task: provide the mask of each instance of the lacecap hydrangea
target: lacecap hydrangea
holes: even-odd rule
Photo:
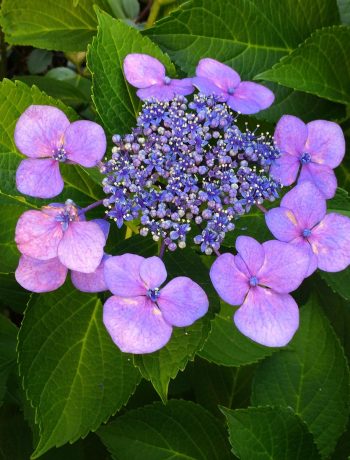
[[[103,128],[93,122],[84,120],[71,123],[61,110],[48,106],[30,106],[19,118],[15,131],[17,149],[26,156],[17,170],[16,183],[20,193],[40,198],[53,198],[62,191],[64,183],[59,170],[59,163],[77,163],[86,167],[96,167],[105,175],[102,185],[106,198],[81,209],[73,200],[46,205],[40,210],[27,211],[19,219],[16,230],[16,242],[21,255],[15,278],[25,288],[39,293],[58,289],[65,281],[69,268],[74,287],[87,292],[111,291],[112,295],[104,304],[103,321],[112,339],[122,351],[139,354],[153,352],[166,345],[171,338],[173,327],[188,327],[208,312],[209,302],[204,288],[186,276],[177,276],[166,283],[167,271],[162,259],[165,251],[180,251],[188,245],[213,258],[209,276],[216,291],[225,302],[239,307],[233,317],[238,329],[252,340],[267,346],[284,346],[291,340],[299,324],[298,306],[290,293],[318,268],[327,271],[340,271],[350,264],[350,219],[335,213],[326,214],[326,200],[335,194],[336,180],[333,170],[342,160],[345,149],[344,138],[340,126],[325,120],[316,120],[306,125],[295,117],[286,115],[278,122],[274,138],[241,125],[241,117],[267,109],[274,101],[274,95],[268,88],[253,82],[242,81],[238,73],[228,66],[210,58],[200,59],[194,76],[182,79],[169,78],[161,61],[144,54],[129,54],[124,61],[125,80],[136,88],[143,105],[134,128],[126,135],[114,134],[112,153],[104,157],[107,143]],[[132,221],[139,234],[159,242],[159,253],[147,258],[128,253],[121,255],[106,254],[104,249],[109,232]],[[236,255],[225,249],[225,235],[235,231],[235,221],[255,207],[265,214],[266,224],[276,239],[261,244],[251,237],[236,235]],[[86,220],[87,213],[100,205],[100,219]],[[298,185],[286,192],[283,187],[292,185],[298,177]],[[268,212],[263,202],[270,203]],[[275,199],[280,205],[271,207]]]

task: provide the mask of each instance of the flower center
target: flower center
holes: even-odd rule
[[[311,155],[307,152],[303,152],[300,158],[301,165],[302,164],[307,164],[311,162]]]
[[[65,150],[63,147],[59,147],[61,148],[56,149],[53,154],[52,157],[57,161],[62,162],[66,162],[67,160],[67,155]]]
[[[227,90],[227,91],[229,95],[233,95],[235,91],[235,88],[233,87],[229,87]]]
[[[257,277],[256,276],[252,276],[249,281],[250,286],[254,287],[258,285],[259,281]]]
[[[154,288],[156,289],[150,289],[147,291],[147,295],[150,299],[152,302],[156,302],[159,296],[160,296],[160,292],[159,288]]]
[[[61,223],[63,229],[65,232],[68,228],[70,222],[78,220],[78,211],[73,201],[69,199],[65,202],[65,206],[62,211],[62,212],[58,214],[55,218],[56,221]]]
[[[311,234],[312,233],[310,229],[304,229],[302,233],[302,234],[304,238],[308,238]]]
[[[167,75],[164,79],[164,83],[165,85],[169,85],[171,82],[171,77],[170,79]]]

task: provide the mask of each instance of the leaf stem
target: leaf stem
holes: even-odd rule
[[[150,9],[150,11],[146,24],[146,28],[152,27],[156,21],[160,10],[161,6],[166,5],[173,3],[174,3],[175,0],[154,0]]]

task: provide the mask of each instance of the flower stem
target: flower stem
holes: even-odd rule
[[[268,212],[267,211],[267,209],[263,206],[257,203],[256,204],[257,208],[259,209],[264,213]]]
[[[213,248],[213,250],[217,257],[219,257],[221,254],[217,249]]]
[[[96,202],[95,202],[90,205],[86,207],[81,209],[79,213],[79,214],[84,213],[99,206],[103,203],[104,200],[100,200]]]
[[[156,21],[160,10],[161,6],[169,4],[174,3],[175,0],[154,0],[151,7],[150,11],[149,16],[146,23],[146,28],[152,27]]]
[[[161,258],[162,259],[164,255],[165,249],[165,244],[164,240],[163,240],[160,246],[159,253],[159,258]]]

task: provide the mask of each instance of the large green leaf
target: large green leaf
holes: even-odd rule
[[[52,447],[72,442],[96,429],[127,402],[129,396],[133,393],[140,378],[139,373],[133,366],[129,356],[120,352],[110,339],[102,323],[102,305],[96,295],[87,295],[74,290],[71,285],[66,285],[57,291],[43,295],[26,311],[20,332],[18,349],[20,372],[27,395],[36,411],[36,421],[39,425],[40,439],[32,458],[37,458]]]
[[[16,349],[17,327],[12,323],[4,316],[0,313],[0,406],[1,406],[6,388],[7,379],[11,371],[16,363]]]
[[[299,418],[288,409],[267,407],[232,410],[222,408],[222,411],[226,417],[230,435],[230,440],[233,452],[242,460],[263,460],[267,459],[276,460],[316,460],[320,458],[312,437],[305,426]]]
[[[350,25],[350,4],[349,0],[337,0],[339,11],[342,23],[349,25]]]
[[[171,400],[165,406],[160,403],[156,403],[139,409],[130,411],[98,431],[100,437],[105,444],[115,460],[128,460],[132,459],[155,460],[177,459],[198,460],[221,460],[232,459],[230,452],[223,425],[202,407],[189,401]]]
[[[315,298],[311,298],[307,305],[301,309],[301,325],[292,342],[287,348],[276,353],[261,363],[257,370],[254,381],[252,400],[255,405],[276,405],[291,408],[307,425],[309,430],[313,435],[320,452],[324,455],[330,454],[334,448],[337,440],[345,428],[349,413],[349,371],[344,352],[329,323],[323,314]]]
[[[243,365],[254,363],[272,354],[274,349],[257,344],[241,334],[235,326],[232,319],[235,308],[221,302],[221,309],[212,322],[212,329],[203,349],[198,353],[201,357],[209,361],[220,365],[237,367]]]
[[[160,21],[152,29],[146,30],[145,34],[151,37],[184,70],[193,73],[199,59],[206,57],[212,57],[232,66],[241,74],[244,79],[250,78],[275,64],[280,58],[290,53],[317,28],[339,23],[339,17],[336,0],[306,0],[299,2],[292,0],[281,0],[277,2],[273,0],[194,0],[184,4],[169,16]]]
[[[186,249],[184,250],[178,250],[173,253],[169,252],[165,254],[164,261],[170,279],[176,276],[187,276],[199,284],[206,292],[208,296],[210,304],[210,312],[196,322],[192,326],[185,328],[174,328],[172,337],[168,344],[160,350],[152,354],[138,355],[134,355],[134,361],[145,378],[151,381],[154,387],[164,402],[166,401],[169,381],[175,378],[179,370],[183,370],[186,366],[188,361],[193,359],[196,353],[202,348],[210,330],[210,317],[219,306],[219,300],[211,284],[209,277],[208,270],[203,264],[199,256],[192,250]]]
[[[105,127],[109,134],[118,133],[126,133],[135,123],[137,114],[140,108],[140,102],[135,93],[135,89],[126,83],[123,72],[123,61],[128,53],[145,53],[153,56],[163,62],[170,74],[174,72],[174,68],[169,58],[147,37],[143,37],[139,31],[119,20],[114,19],[104,12],[98,12],[98,33],[88,51],[88,65],[93,77],[93,98],[97,111],[103,122]]]
[[[103,8],[108,8],[108,3],[104,0],[81,0],[74,6],[72,0],[45,0],[44,2],[40,0],[3,0],[1,11],[1,23],[8,43],[18,45],[28,45],[40,48],[64,51],[84,51],[96,32],[97,22],[96,16],[93,8],[95,4]]]
[[[29,459],[32,449],[32,442],[30,429],[24,420],[23,415],[17,407],[12,405],[5,405],[0,408],[0,437],[1,441],[0,452],[0,460],[24,460]]]
[[[4,307],[9,308],[14,311],[21,314],[23,313],[32,294],[32,293],[20,287],[16,281],[13,273],[9,273],[7,274],[0,274],[0,306]],[[14,252],[15,259],[14,266],[18,258],[17,253]]]
[[[332,101],[346,104],[350,104],[350,27],[344,26],[334,26],[317,31],[288,56],[284,58],[270,69],[260,74],[255,78],[276,82],[280,84],[300,91],[304,91]]]

